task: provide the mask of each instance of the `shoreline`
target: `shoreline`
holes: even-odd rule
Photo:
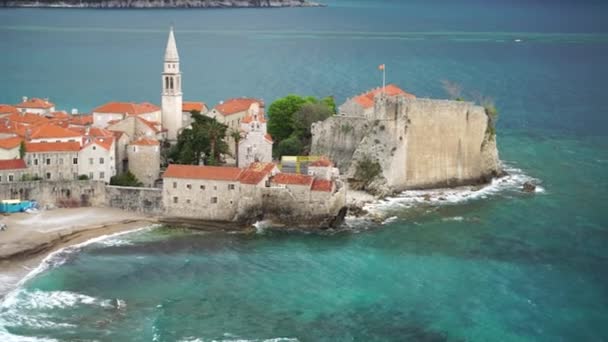
[[[61,249],[79,244],[100,237],[137,230],[158,223],[158,219],[151,217],[139,216],[113,209],[101,208],[76,208],[72,209],[58,209],[38,214],[43,216],[52,216],[46,218],[47,224],[43,228],[48,231],[40,233],[40,226],[35,227],[33,222],[31,229],[24,228],[23,224],[29,224],[31,218],[22,213],[10,215],[12,220],[3,217],[1,222],[14,221],[9,224],[9,230],[0,232],[0,299],[4,298],[6,294],[15,289],[26,276],[38,267],[43,260],[51,254]],[[57,214],[70,216],[74,219],[80,220],[82,215],[93,216],[90,223],[66,227],[57,226],[58,222],[52,220]],[[102,218],[96,220],[92,212],[100,213]],[[15,233],[19,228],[24,231]],[[114,219],[106,219],[106,215]],[[13,230],[12,235],[7,234]],[[26,219],[18,220],[25,217]]]

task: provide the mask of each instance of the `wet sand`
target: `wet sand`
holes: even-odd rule
[[[0,222],[8,226],[7,231],[0,231],[0,297],[12,289],[19,281],[39,264],[49,253],[65,247],[83,242],[96,237],[142,228],[157,222],[156,218],[143,216],[138,214],[110,208],[88,208],[58,209],[38,212],[33,214],[21,213],[10,214],[9,216],[0,216]]]

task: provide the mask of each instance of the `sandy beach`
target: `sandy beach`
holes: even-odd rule
[[[26,275],[39,264],[44,257],[53,251],[97,237],[146,227],[156,222],[156,218],[110,208],[87,208],[56,209],[29,214],[25,213],[17,213],[6,216],[0,216],[0,222],[8,226],[7,231],[0,231],[0,297],[9,291]]]

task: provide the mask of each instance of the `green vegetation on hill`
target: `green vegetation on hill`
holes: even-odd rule
[[[302,154],[306,155],[310,152],[311,136],[311,124],[315,122],[324,120],[336,113],[336,107],[334,99],[330,96],[319,99],[311,96],[303,97],[294,94],[278,99],[271,104],[268,111],[268,131],[272,136],[275,142],[273,153],[276,158],[280,157],[284,155],[297,155]]]
[[[110,181],[110,185],[120,186],[141,187],[144,185],[140,182],[134,174],[129,171],[126,172],[112,177],[111,177]]]

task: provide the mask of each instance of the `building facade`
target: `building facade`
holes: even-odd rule
[[[128,168],[144,186],[150,187],[154,186],[156,180],[160,178],[160,145],[158,140],[142,137],[130,143],[127,148]]]

